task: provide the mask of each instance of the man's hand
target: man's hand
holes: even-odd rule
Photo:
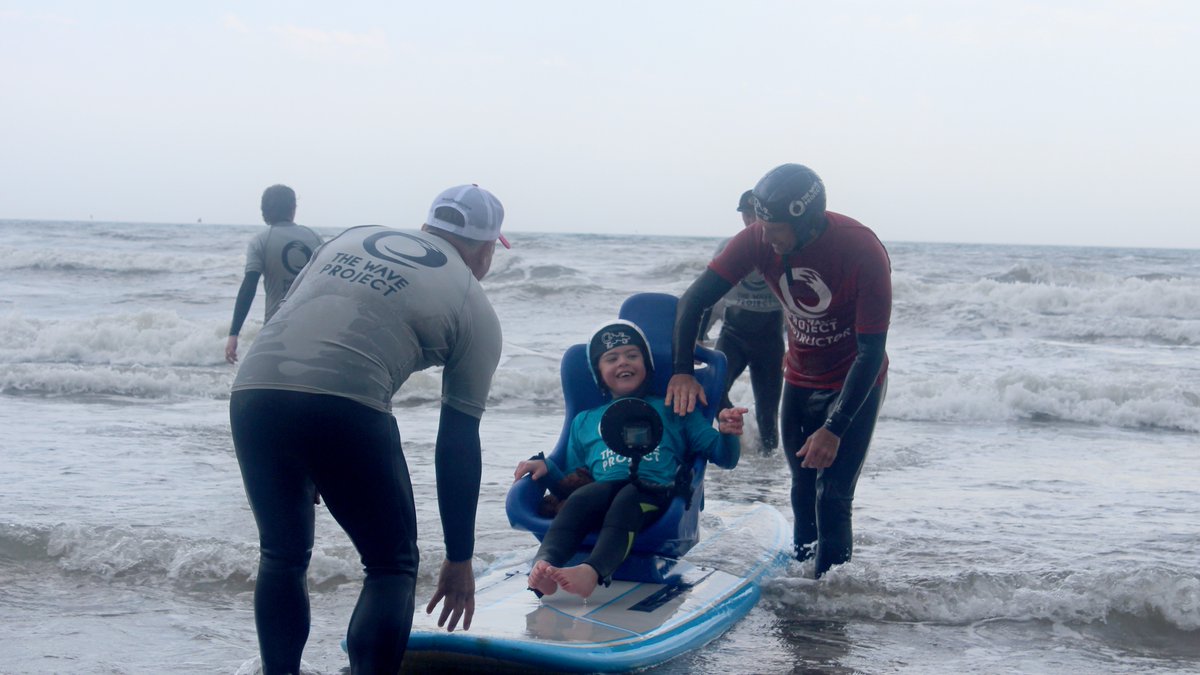
[[[695,409],[697,398],[703,406],[708,404],[703,388],[693,375],[687,374],[676,374],[668,381],[664,403],[669,408],[673,407],[674,412],[681,416],[687,415]]]
[[[545,460],[532,459],[520,462],[514,473],[514,482],[528,474],[535,481],[548,474],[548,470]]]
[[[235,364],[238,359],[237,353],[238,341],[238,335],[229,335],[225,348],[225,357],[228,363]]]
[[[820,469],[830,467],[836,458],[840,443],[840,438],[822,426],[808,438],[802,448],[795,455],[803,459],[801,466],[805,468]]]
[[[727,408],[720,411],[717,416],[718,426],[718,431],[723,434],[742,435],[744,426],[743,417],[749,410],[743,407],[737,407],[735,408]]]
[[[475,583],[470,559],[456,563],[444,559],[440,572],[436,590],[426,609],[427,614],[431,614],[439,601],[446,599],[437,623],[439,627],[446,625],[447,618],[449,618],[448,632],[453,632],[461,617],[463,630],[469,630],[473,618]]]

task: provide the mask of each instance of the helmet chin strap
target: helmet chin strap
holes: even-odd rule
[[[828,222],[823,212],[818,222],[793,223],[793,231],[796,237],[796,244],[789,253],[796,253],[804,249],[823,234],[827,228]]]

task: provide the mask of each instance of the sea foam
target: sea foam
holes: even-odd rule
[[[793,575],[768,581],[765,597],[773,605],[813,618],[854,616],[878,620],[962,624],[994,620],[1043,620],[1073,624],[1105,622],[1117,614],[1148,622],[1163,620],[1180,631],[1200,631],[1200,577],[1158,567],[1144,567],[1121,571],[1068,571],[989,572],[966,568],[934,578],[899,578],[873,566],[854,562],[833,571],[820,581],[800,577],[802,565],[794,564]]]

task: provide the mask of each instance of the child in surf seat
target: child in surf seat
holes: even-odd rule
[[[629,554],[635,535],[659,516],[675,494],[676,472],[698,453],[721,468],[734,469],[740,457],[740,441],[746,408],[725,408],[718,413],[716,430],[698,409],[684,417],[669,412],[660,396],[645,393],[655,365],[644,333],[634,324],[621,319],[604,325],[593,335],[587,346],[587,359],[596,384],[614,400],[578,414],[572,422],[566,449],[566,474],[586,468],[595,480],[579,487],[568,495],[544,536],[527,583],[539,597],[562,590],[587,598],[599,583],[606,583]],[[602,416],[615,401],[632,396],[646,401],[661,418],[663,433],[658,446],[640,459],[635,481],[630,476],[631,460],[606,446],[599,429]],[[540,456],[520,462],[513,476],[518,480],[527,475],[550,490],[564,478],[563,470]],[[600,530],[594,548],[580,565],[561,567],[573,557],[588,532]]]

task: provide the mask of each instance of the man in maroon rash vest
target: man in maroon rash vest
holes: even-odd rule
[[[812,170],[797,164],[784,164],[765,175],[752,191],[757,220],[737,235],[684,294],[679,304],[674,338],[675,370],[665,400],[677,413],[686,414],[704,394],[693,376],[692,351],[680,348],[694,343],[702,313],[751,271],[759,271],[783,305],[788,328],[788,348],[781,416],[782,442],[791,472],[795,555],[800,561],[815,556],[815,575],[820,578],[831,566],[849,561],[852,551],[851,503],[886,388],[887,359],[885,349],[891,306],[890,260],[883,245],[871,230],[849,217],[825,210],[825,186]]]

